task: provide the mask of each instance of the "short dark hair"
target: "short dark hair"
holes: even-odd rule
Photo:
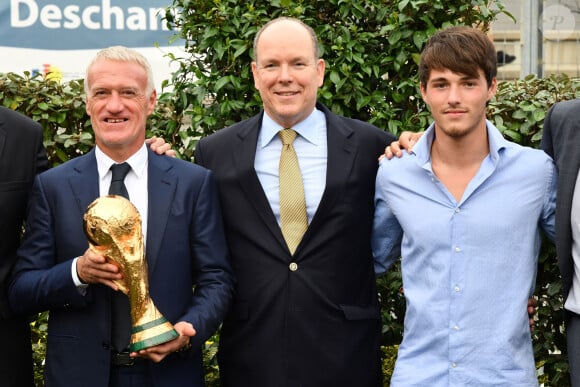
[[[455,73],[464,74],[471,77],[478,78],[478,69],[481,69],[486,79],[488,86],[491,86],[492,81],[497,75],[497,60],[496,51],[493,43],[485,33],[476,28],[463,26],[454,26],[442,30],[434,34],[429,40],[422,52],[419,67],[419,77],[422,86],[426,88],[431,70],[440,70],[447,69]]]

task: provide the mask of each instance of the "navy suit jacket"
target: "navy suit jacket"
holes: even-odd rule
[[[17,249],[20,243],[23,222],[25,217],[27,201],[36,174],[48,168],[48,162],[43,142],[43,130],[40,124],[25,116],[5,107],[0,107],[0,340],[2,347],[0,354],[0,387],[24,387],[33,385],[33,374],[29,319],[25,316],[13,316],[8,303],[8,295],[9,275],[15,261]]]
[[[0,107],[0,265],[0,316],[6,318],[10,316],[6,291],[8,287],[8,275],[14,263],[17,248],[19,245],[23,222],[25,217],[27,200],[36,174],[47,169],[48,162],[45,149],[43,145],[43,131],[40,125],[28,117],[4,107]]]
[[[326,115],[328,151],[325,189],[317,210],[293,257],[290,253],[254,168],[255,154],[263,113],[202,139],[196,148],[196,162],[212,170],[218,183],[228,245],[238,285],[233,305],[224,322],[218,355],[222,385],[259,387],[288,386],[318,387],[323,386],[381,386],[380,340],[381,336],[381,322],[370,241],[374,210],[373,200],[378,157],[395,137],[367,123],[335,115],[322,105],[316,106]]]
[[[71,275],[71,260],[82,255],[89,246],[83,230],[83,215],[88,205],[99,195],[97,166],[94,151],[37,176],[33,189],[24,240],[20,249],[10,290],[10,304],[19,314],[50,310],[45,377],[47,386],[108,386],[110,359],[110,303],[111,289],[101,285],[89,285],[86,294],[82,295],[74,284]],[[148,174],[148,200],[149,206],[146,251],[149,273],[150,295],[160,312],[171,322],[186,321],[191,322],[197,332],[192,341],[193,349],[184,355],[172,354],[158,364],[151,363],[154,386],[203,386],[201,345],[216,330],[224,315],[231,299],[233,283],[225,245],[221,215],[213,176],[209,171],[188,162],[164,156],[154,155],[149,149]]]
[[[571,218],[572,202],[577,178],[580,167],[580,113],[580,99],[556,103],[552,106],[545,117],[541,147],[547,153],[554,159],[558,169],[558,182],[556,216],[556,234],[555,243],[557,251],[558,263],[563,283],[562,291],[565,301],[568,296],[574,271],[574,265],[572,255],[572,231]]]

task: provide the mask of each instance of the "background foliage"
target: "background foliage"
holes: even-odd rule
[[[174,94],[170,96],[177,120],[185,117],[190,126],[190,135],[203,136],[257,113],[261,107],[259,96],[254,89],[250,66],[253,53],[253,39],[259,28],[271,19],[280,16],[290,16],[302,19],[316,31],[327,66],[325,81],[318,99],[338,114],[369,121],[379,127],[397,133],[402,129],[424,128],[428,120],[428,114],[417,96],[417,63],[420,51],[429,36],[443,26],[460,23],[479,26],[486,31],[491,20],[504,9],[502,4],[492,0],[451,0],[447,1],[415,0],[362,0],[356,1],[334,0],[250,0],[242,2],[235,0],[174,0],[166,15],[169,24],[180,31],[180,37],[185,39],[186,56],[178,59],[179,67],[172,79]],[[191,157],[195,141],[179,151],[186,157]],[[176,142],[182,133],[174,126],[171,139]]]
[[[191,160],[197,139],[258,112],[262,104],[254,89],[250,69],[253,36],[259,27],[274,16],[287,15],[300,17],[316,29],[327,64],[326,79],[318,98],[337,113],[373,122],[377,126],[398,134],[402,130],[420,131],[429,124],[429,114],[421,101],[417,86],[417,59],[423,44],[434,31],[447,25],[461,23],[480,25],[484,29],[502,8],[498,2],[469,0],[438,2],[427,0],[374,1],[316,0],[295,1],[283,0],[238,2],[233,0],[189,1],[175,0],[167,12],[168,21],[180,29],[189,55],[179,59],[179,70],[165,84],[172,83],[172,89],[160,94],[158,106],[149,123],[148,136],[159,135],[172,142],[180,157]],[[82,80],[61,83],[45,80],[39,75],[0,74],[0,103],[28,115],[42,124],[45,130],[45,143],[52,166],[90,150],[93,143],[92,130],[85,111]],[[554,102],[580,97],[580,82],[562,75],[541,79],[532,76],[513,82],[500,82],[496,97],[489,105],[488,116],[508,139],[538,148],[545,113]],[[535,354],[541,374],[540,379],[546,386],[567,386],[568,379],[561,309],[560,282],[553,248],[547,242],[541,252],[536,291],[538,306],[533,336]],[[397,346],[401,339],[404,310],[400,271],[397,267],[378,279],[383,318],[384,372],[387,385],[391,373]],[[43,313],[32,322],[36,369],[40,386],[48,313]],[[219,332],[207,344],[204,352],[207,386],[219,386],[219,371],[215,357]]]

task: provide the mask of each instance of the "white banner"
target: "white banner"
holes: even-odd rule
[[[21,74],[25,71],[46,73],[51,72],[53,76],[66,80],[83,78],[87,64],[99,49],[114,45],[122,45],[135,48],[147,57],[153,68],[156,86],[159,93],[161,82],[165,79],[169,79],[173,70],[177,68],[165,55],[170,52],[178,56],[182,55],[183,42],[179,41],[171,46],[169,42],[174,32],[168,30],[163,20],[164,8],[169,5],[171,0],[0,0],[0,68],[0,72],[13,72]]]

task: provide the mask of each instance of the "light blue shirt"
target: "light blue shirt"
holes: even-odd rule
[[[307,211],[309,225],[318,207],[325,188],[327,164],[327,147],[326,116],[319,110],[315,109],[307,118],[292,128],[298,133],[293,145],[298,158],[299,165],[302,173]],[[278,222],[280,225],[279,196],[279,161],[283,145],[277,133],[283,128],[264,113],[262,127],[259,134],[254,166],[255,170]]]
[[[553,239],[557,174],[552,160],[543,152],[506,141],[488,120],[487,127],[490,151],[458,203],[432,172],[430,153],[434,132],[432,124],[415,146],[413,154],[381,162],[376,180],[375,217],[372,241],[376,272],[383,272],[401,255],[404,296],[407,304],[403,334],[391,386],[538,386],[527,312],[527,300],[533,293],[537,269],[537,260],[541,242],[540,227]]]

